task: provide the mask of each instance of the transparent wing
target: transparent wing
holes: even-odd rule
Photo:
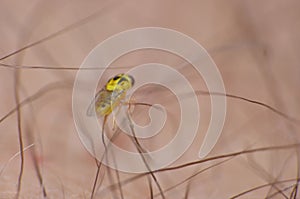
[[[99,91],[94,98],[88,107],[86,114],[88,116],[94,116],[98,115],[96,113],[96,106],[98,106],[100,102],[104,103],[106,102],[109,95],[109,93],[105,90],[103,89]]]

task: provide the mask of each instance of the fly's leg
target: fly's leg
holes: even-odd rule
[[[113,115],[112,122],[112,131],[115,132],[117,128],[116,120],[116,116],[114,115],[118,115],[120,111],[121,107],[120,105],[117,109],[116,113],[111,114]]]

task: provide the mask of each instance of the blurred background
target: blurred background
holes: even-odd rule
[[[266,148],[265,150],[239,154],[225,158],[218,158],[201,163],[155,174],[166,198],[253,198],[297,198],[297,190],[300,158],[298,145],[299,141],[300,99],[299,89],[300,81],[299,53],[300,33],[300,2],[296,0],[249,1],[227,0],[150,1],[142,0],[116,1],[112,0],[88,1],[79,0],[67,1],[44,1],[40,0],[14,1],[2,0],[0,4],[0,37],[1,41],[0,56],[0,198],[16,198],[18,191],[21,164],[19,135],[21,131],[24,154],[24,164],[19,198],[61,198],[90,198],[97,169],[95,161],[80,142],[72,116],[72,89],[77,70],[89,52],[98,44],[110,36],[129,29],[148,26],[162,27],[177,30],[191,37],[204,46],[217,65],[223,78],[227,93],[265,104],[280,111],[291,118],[283,116],[260,104],[231,97],[227,97],[227,112],[226,121],[221,137],[213,150],[206,158],[253,149]],[[190,82],[196,91],[207,91],[203,78],[195,74],[193,67],[180,58],[170,53],[153,50],[143,50],[130,53],[116,60],[105,73],[99,84],[100,89],[110,76],[124,72],[137,65],[152,62],[167,64],[182,73]],[[161,147],[174,136],[180,115],[177,99],[167,89],[150,85],[139,89],[135,94],[135,101],[149,103],[160,103],[168,109],[168,119],[166,125],[160,135],[150,139],[142,140],[142,145],[151,150]],[[147,177],[132,179],[136,174],[124,173],[112,171],[110,175],[103,176],[109,169],[102,167],[100,174],[103,178],[102,185],[98,183],[95,198],[151,198]],[[198,92],[201,120],[199,132],[191,148],[178,160],[169,167],[180,165],[198,160],[198,152],[206,132],[210,117],[210,100],[208,95]],[[149,122],[147,107],[136,107],[133,117],[137,123],[145,124]],[[115,142],[124,148],[130,148],[130,140],[124,136]],[[152,182],[153,190],[155,198],[161,198],[157,186]],[[108,186],[132,178],[122,185],[122,189]]]

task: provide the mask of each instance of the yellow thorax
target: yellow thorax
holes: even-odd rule
[[[108,91],[126,91],[131,88],[134,84],[134,78],[132,76],[122,73],[120,74],[119,74],[110,79],[109,80],[105,86],[105,89]]]

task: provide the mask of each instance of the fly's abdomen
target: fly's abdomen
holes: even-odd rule
[[[88,109],[87,115],[90,116],[95,115],[92,113],[96,113],[97,116],[105,116],[110,114],[116,107],[120,105],[122,99],[123,100],[125,98],[126,94],[126,92],[122,91],[115,91],[113,92],[105,90],[102,90],[98,92],[95,98],[91,104]]]

